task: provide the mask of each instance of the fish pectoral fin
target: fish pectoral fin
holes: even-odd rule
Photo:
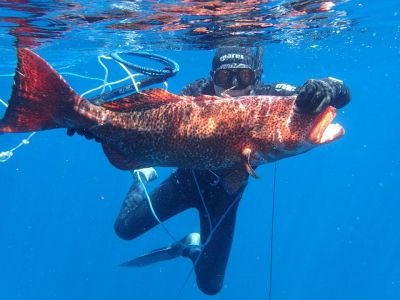
[[[103,150],[111,164],[117,168],[123,170],[131,170],[139,168],[143,166],[138,162],[132,159],[128,156],[120,151],[115,145],[106,143],[102,143]]]
[[[245,148],[242,152],[242,160],[245,168],[248,174],[253,177],[257,179],[261,178],[256,174],[254,170],[251,166],[250,161],[250,157],[252,150],[249,148]]]

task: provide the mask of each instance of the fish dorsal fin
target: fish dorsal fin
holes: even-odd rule
[[[194,100],[195,101],[213,101],[223,99],[223,98],[213,95],[209,95],[203,94],[205,95],[200,95],[195,97]]]
[[[162,102],[160,103],[168,102],[172,102],[181,100],[181,97],[172,93],[171,93],[164,89],[158,88],[154,88],[156,89],[151,89],[147,90],[135,95],[139,97],[144,101],[149,102]]]
[[[103,150],[111,164],[117,168],[123,170],[131,170],[136,169],[141,167],[140,162],[138,162],[132,159],[120,151],[117,147],[112,144],[110,144],[102,143]]]
[[[143,110],[152,108],[169,103],[181,100],[181,97],[180,97],[165,90],[160,88],[148,90],[119,99],[112,101],[104,103],[101,106],[114,111],[123,112],[128,112],[134,110]]]

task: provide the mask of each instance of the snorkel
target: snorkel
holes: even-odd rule
[[[261,78],[263,71],[262,59],[263,55],[263,47],[259,46],[257,46],[256,49],[256,53],[254,66],[255,78],[255,84],[259,84],[261,80]]]

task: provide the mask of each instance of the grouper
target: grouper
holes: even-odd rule
[[[204,95],[195,97],[175,95],[163,89],[150,89],[100,105],[96,105],[78,95],[61,76],[43,59],[29,49],[19,48],[17,52],[18,61],[9,105],[0,124],[0,132],[24,132],[39,131],[60,128],[68,128],[86,132],[100,141],[107,157],[112,164],[119,169],[130,170],[144,167],[159,166],[209,170],[234,167],[244,167],[250,175],[255,176],[254,167],[305,152],[319,145],[334,141],[345,134],[342,125],[331,123],[336,115],[336,108],[329,106],[318,114],[299,114],[294,111],[296,96],[254,96],[230,97],[226,95],[222,97]]]

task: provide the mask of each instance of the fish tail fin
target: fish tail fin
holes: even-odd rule
[[[74,110],[74,105],[82,99],[73,91],[65,80],[43,59],[28,49],[20,47],[17,51],[18,62],[10,101],[4,117],[0,122],[0,132],[24,132],[37,131],[56,128],[68,127],[68,120],[73,120],[76,116]]]

